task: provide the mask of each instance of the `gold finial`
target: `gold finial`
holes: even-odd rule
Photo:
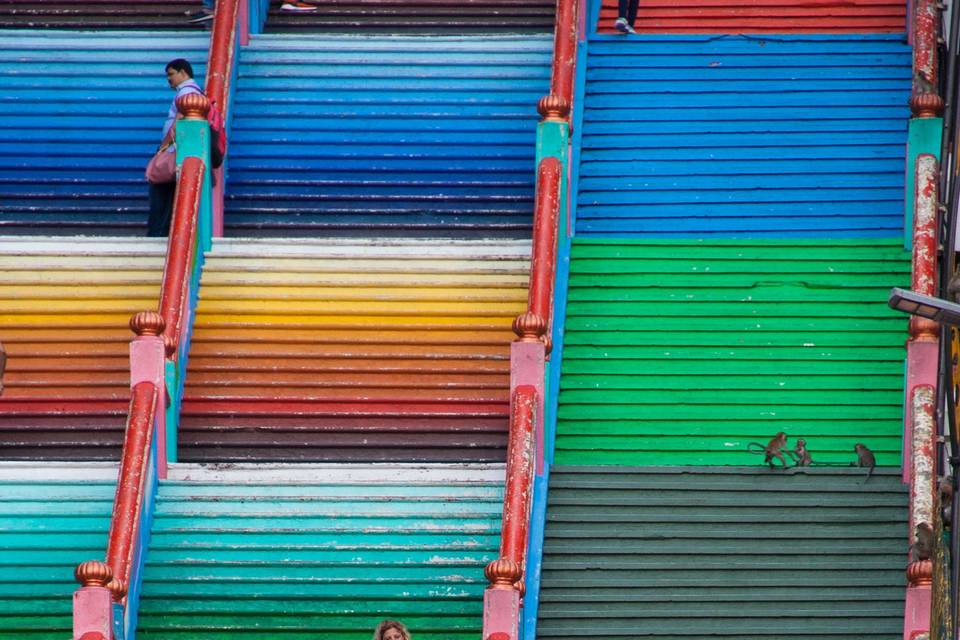
[[[96,560],[93,560],[84,562],[77,566],[74,572],[75,579],[83,587],[106,587],[113,577],[112,570],[106,563]]]
[[[908,564],[906,571],[909,586],[919,586],[930,585],[932,582],[932,571],[933,565],[931,560],[919,560]]]
[[[517,563],[504,557],[490,562],[485,568],[484,573],[490,583],[492,588],[499,589],[514,589],[516,584],[520,579],[522,575],[522,571]]]
[[[546,334],[546,321],[540,316],[528,311],[517,316],[512,323],[513,330],[521,342],[537,342]]]
[[[160,314],[154,311],[141,311],[132,316],[129,325],[132,331],[138,336],[160,336],[165,328],[165,322]]]
[[[127,593],[127,587],[125,583],[117,578],[113,578],[106,586],[110,590],[114,601],[119,602],[124,598]]]
[[[176,100],[176,105],[179,112],[183,115],[185,119],[193,119],[206,120],[210,109],[210,103],[207,97],[199,93],[192,93],[181,97]]]
[[[538,102],[538,111],[545,121],[565,121],[570,111],[570,106],[568,102],[556,95],[551,94],[541,98]]]

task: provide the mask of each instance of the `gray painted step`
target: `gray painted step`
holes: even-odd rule
[[[725,640],[806,640],[897,639],[902,633],[906,557],[908,492],[895,469],[877,470],[869,483],[860,469],[830,468],[771,472],[762,467],[680,468],[554,466],[550,480],[537,638],[599,638],[613,640],[641,637],[662,640],[721,637]]]

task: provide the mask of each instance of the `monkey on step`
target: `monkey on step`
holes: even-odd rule
[[[754,442],[749,442],[746,449],[752,453],[762,453],[765,455],[764,462],[768,464],[772,470],[775,467],[773,460],[775,458],[779,459],[784,469],[788,466],[782,451],[786,447],[787,437],[784,432],[778,432],[765,446],[760,443]]]
[[[796,466],[810,466],[814,464],[807,448],[805,439],[799,438],[793,450],[788,450],[787,453],[793,458],[796,463]]]
[[[858,456],[858,460],[856,464],[859,467],[868,467],[867,476],[864,483],[868,482],[876,465],[875,457],[872,451],[867,447],[861,443],[857,443],[854,448],[854,449]]]

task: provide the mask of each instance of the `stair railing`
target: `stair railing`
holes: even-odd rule
[[[914,49],[909,131],[905,224],[905,243],[912,251],[911,287],[916,292],[928,295],[937,295],[938,246],[943,240],[939,219],[940,207],[940,164],[943,100],[939,93],[940,67],[937,53],[941,22],[937,0],[917,0],[912,6],[911,37]],[[903,479],[910,487],[909,523],[907,545],[911,544],[917,525],[925,524],[934,529],[941,516],[935,510],[938,472],[941,466],[938,453],[938,370],[941,366],[940,327],[936,322],[913,315],[909,322],[905,405]],[[906,568],[907,582],[905,601],[904,639],[930,632],[933,564],[929,559],[910,558]]]
[[[238,19],[241,13],[239,0],[217,0],[216,9],[212,29],[212,37],[207,66],[205,93],[212,105],[219,109],[229,132],[229,126],[234,82],[236,71],[236,59],[237,47],[244,38],[246,25],[245,20]],[[212,217],[213,221],[212,237],[223,237],[224,192],[228,160],[224,159],[224,164],[214,170],[215,180]],[[249,3],[243,2],[245,8]]]
[[[526,577],[526,557],[535,478],[544,474],[545,412],[547,361],[551,340],[553,295],[558,239],[566,233],[567,207],[567,164],[570,128],[569,121],[576,57],[578,0],[558,0],[550,93],[539,101],[538,110],[542,117],[537,129],[537,146],[533,236],[527,310],[515,319],[512,330],[519,336],[511,345],[511,399],[504,503],[499,557],[486,566],[485,574],[491,585],[485,590],[482,637],[486,640],[517,640],[520,634],[521,609]]]
[[[213,176],[210,167],[211,134],[207,118],[211,102],[205,95],[191,94],[176,100],[180,117],[176,130],[178,177],[173,215],[157,312],[140,312],[130,322],[137,336],[131,343],[131,398],[105,561],[88,561],[78,566],[74,574],[81,586],[74,595],[74,638],[88,640],[120,640],[134,637],[142,572],[149,541],[156,481],[166,476],[167,462],[176,460],[176,440],[191,334],[204,252],[210,248],[212,235]],[[236,43],[237,0],[218,0],[207,82],[208,94],[226,111]]]

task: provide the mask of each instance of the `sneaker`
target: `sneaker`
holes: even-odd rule
[[[193,13],[187,13],[187,23],[201,23],[211,21],[214,19],[214,11],[207,9],[203,9]]]
[[[629,24],[625,18],[618,18],[614,24],[614,28],[618,31],[625,34],[637,34],[633,27]]]
[[[288,12],[312,12],[317,10],[316,6],[297,0],[291,0],[284,2],[281,6],[281,11]]]

